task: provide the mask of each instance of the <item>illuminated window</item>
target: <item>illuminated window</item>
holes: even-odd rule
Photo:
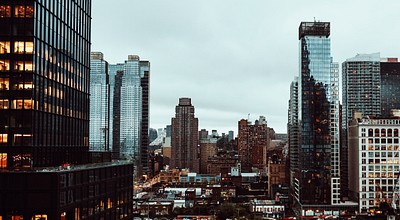
[[[23,220],[23,216],[21,215],[13,215],[12,217],[11,215],[11,220]]]
[[[25,53],[30,54],[32,54],[34,49],[33,44],[33,42],[25,42]]]
[[[9,60],[0,60],[0,71],[9,71],[10,69],[10,64]]]
[[[8,140],[8,134],[0,134],[0,143],[7,143],[8,142],[7,138]]]
[[[6,6],[2,5],[4,6],[0,6],[0,17],[11,17],[11,6]]]
[[[16,61],[15,64],[14,70],[17,71],[23,71],[24,67],[24,62],[22,61]]]
[[[6,99],[0,99],[0,109],[8,109],[9,107],[9,101]]]
[[[14,12],[15,17],[23,17],[21,18],[25,17],[25,7],[23,6],[15,6],[15,12],[14,10],[15,14]]]
[[[24,42],[22,41],[18,41],[14,42],[14,53],[20,53],[20,54],[24,53]]]
[[[0,168],[7,168],[7,153],[0,153]],[[1,216],[0,219],[1,220]]]
[[[15,167],[21,167],[28,168],[32,167],[32,158],[31,154],[17,154],[12,157],[13,161]]]
[[[33,17],[33,13],[34,11],[33,6],[26,6],[26,9],[25,14],[26,12],[25,16],[28,17]]]
[[[0,41],[0,54],[3,54],[10,53],[10,42],[8,41]]]
[[[9,90],[9,79],[7,78],[0,78],[0,90]]]
[[[32,109],[32,100],[24,100],[24,109]]]
[[[12,104],[12,109],[22,109],[23,105],[23,100],[14,100]]]
[[[34,87],[33,86],[32,82],[27,82],[24,84],[24,88],[30,90]]]
[[[32,61],[25,61],[25,71],[33,71],[33,65]]]
[[[34,220],[47,220],[47,218],[48,220],[47,215],[43,214],[41,215],[33,215],[35,216],[31,219]]]

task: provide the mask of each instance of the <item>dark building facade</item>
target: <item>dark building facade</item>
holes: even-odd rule
[[[380,64],[381,88],[381,113],[382,117],[386,117],[387,118],[391,116],[391,109],[400,109],[400,63],[398,62],[398,58],[387,58],[382,60]]]
[[[299,76],[291,86],[291,99],[289,103],[289,122],[290,156],[292,161],[290,165],[291,175],[291,193],[293,197],[295,210],[298,215],[305,215],[304,210],[323,211],[331,212],[340,202],[340,149],[339,90],[339,78],[338,63],[332,62],[330,43],[330,22],[301,22],[299,27],[300,65]]]
[[[199,154],[198,147],[199,141],[198,134],[199,136],[198,127],[198,120],[195,116],[195,109],[191,102],[191,98],[180,98],[179,103],[176,107],[176,112],[175,116],[171,121],[172,125],[171,140],[171,164],[172,168],[182,168],[180,169],[189,168],[193,172],[199,172]]]
[[[83,218],[94,219],[131,219],[133,163],[112,163],[109,153],[89,152],[89,105],[91,1],[20,0],[14,1],[4,0],[0,4],[0,125],[0,219],[79,219]]]

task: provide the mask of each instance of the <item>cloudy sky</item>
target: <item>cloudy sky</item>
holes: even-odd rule
[[[92,0],[92,51],[102,51],[108,63],[119,63],[127,59],[128,54],[137,54],[144,60],[151,61],[151,100],[150,123],[152,128],[161,128],[171,122],[179,97],[190,97],[196,109],[196,115],[199,119],[199,128],[216,129],[221,133],[231,130],[237,131],[237,121],[248,116],[252,122],[260,115],[266,116],[269,126],[282,133],[286,132],[287,110],[290,83],[298,73],[298,27],[301,21],[309,21],[318,20],[331,22],[331,41],[334,60],[340,63],[358,53],[369,53],[380,52],[382,57],[400,57],[400,1],[396,0],[374,1],[370,0],[303,0],[281,1],[263,0],[136,0]]]

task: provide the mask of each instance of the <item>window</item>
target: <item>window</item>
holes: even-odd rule
[[[9,90],[9,79],[7,78],[0,78],[0,90]]]
[[[0,54],[5,54],[10,53],[10,42],[8,41],[0,41]]]
[[[16,61],[15,64],[14,70],[17,71],[33,71],[33,66],[32,61]]]
[[[34,11],[33,6],[26,6],[25,15],[28,19],[29,18],[33,17],[33,13]]]
[[[30,145],[32,142],[32,135],[30,134],[14,134],[14,144],[17,145]]]
[[[43,214],[39,215],[34,215],[33,220],[47,220],[47,218],[48,220],[47,215]]]
[[[9,101],[6,99],[0,99],[0,109],[8,109],[9,107]]]
[[[0,168],[7,168],[7,153],[0,153]],[[1,220],[1,217],[0,219]]]
[[[7,138],[8,140],[8,134],[0,134],[0,144],[3,143],[7,143],[8,142]]]
[[[0,5],[0,17],[11,17],[11,6],[6,6],[2,5],[1,7]]]
[[[25,17],[25,7],[23,6],[15,6],[15,11],[14,9],[15,14],[14,12],[15,17],[19,17],[21,18]]]
[[[10,64],[9,60],[0,60],[0,71],[9,71],[10,69]]]
[[[33,42],[31,41],[26,42],[22,41],[17,41],[15,42],[14,43],[14,53],[21,54],[25,53],[28,54],[32,54],[34,49],[33,44]]]

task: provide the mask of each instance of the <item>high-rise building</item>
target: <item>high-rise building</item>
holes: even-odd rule
[[[267,123],[264,116],[260,116],[260,119],[255,121],[254,125],[247,120],[243,119],[238,122],[238,147],[239,161],[241,162],[243,170],[251,171],[251,168],[257,168],[262,171],[266,174],[267,162],[267,150],[269,146],[270,139],[269,134],[270,128],[268,128]]]
[[[119,157],[133,159],[136,163],[138,174],[148,171],[148,156],[149,134],[149,97],[150,63],[147,61],[141,61],[138,55],[129,55],[127,60],[122,64],[109,64],[110,84],[110,113],[111,117],[110,124],[111,145],[114,153],[119,155]]]
[[[133,164],[128,162],[111,162],[109,152],[89,152],[89,94],[91,14],[91,1],[19,0],[21,1],[2,1],[0,8],[0,132],[0,219],[52,219],[56,220],[67,219],[132,219],[132,184]]]
[[[180,98],[178,104],[175,109],[176,115],[171,121],[172,129],[171,136],[171,168],[179,168],[181,169],[188,168],[193,172],[199,172],[199,154],[198,145],[199,143],[198,120],[195,116],[195,109],[191,102],[191,98]]]
[[[380,65],[381,89],[381,113],[382,117],[386,117],[387,118],[391,116],[391,110],[396,109],[400,109],[400,62],[398,62],[398,58],[382,58]]]
[[[235,136],[234,138],[234,131],[229,131],[228,134],[228,141],[230,141],[234,140]]]
[[[297,214],[305,216],[305,210],[310,210],[314,212],[326,210],[332,213],[331,205],[336,205],[340,203],[340,168],[339,123],[338,64],[331,61],[330,22],[301,22],[299,27],[300,63],[300,71],[297,83],[292,83],[289,117],[290,155],[295,161],[291,163],[292,187]]]
[[[108,62],[104,60],[104,55],[100,52],[91,52],[90,68],[90,112],[89,135],[89,146],[90,150],[95,151],[110,151],[110,140],[109,136],[110,122],[110,88],[108,70]]]
[[[346,60],[342,65],[342,78],[343,82],[342,89],[343,112],[342,117],[343,129],[347,128],[348,121],[353,119],[352,118],[353,111],[361,112],[366,115],[381,115],[381,95],[380,64],[380,53],[374,53],[372,54],[359,54],[352,58]]]

